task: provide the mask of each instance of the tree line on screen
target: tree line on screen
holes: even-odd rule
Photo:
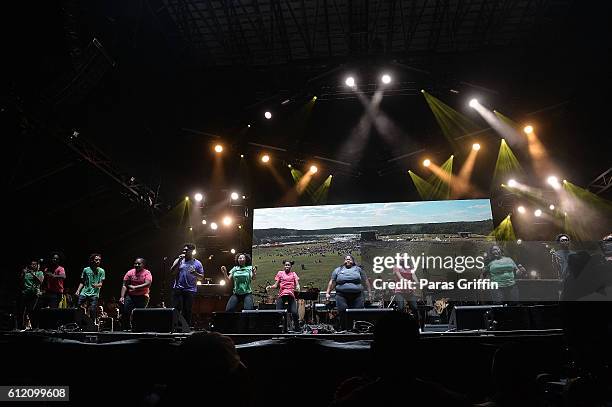
[[[453,234],[461,232],[468,232],[481,235],[488,235],[493,229],[493,223],[491,218],[490,220],[436,223],[404,224],[396,225],[371,226],[351,227],[342,227],[327,229],[306,230],[278,228],[262,229],[258,229],[254,230],[253,243],[257,244],[274,242],[277,238],[287,237],[320,235],[353,234],[358,234],[365,231],[376,231],[378,235],[422,234]]]

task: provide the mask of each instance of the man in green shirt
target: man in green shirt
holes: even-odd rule
[[[18,329],[24,329],[29,321],[32,328],[37,327],[36,315],[38,298],[41,292],[40,288],[45,275],[40,270],[40,265],[38,260],[31,260],[30,264],[23,269],[21,273],[21,279],[22,287],[18,305],[18,317],[17,319]]]
[[[78,305],[85,307],[89,310],[89,316],[93,319],[95,319],[97,315],[97,305],[101,288],[105,279],[105,270],[100,267],[101,261],[101,255],[96,253],[90,255],[89,262],[90,263],[89,267],[84,268],[81,277],[81,281],[76,292],[78,299]]]

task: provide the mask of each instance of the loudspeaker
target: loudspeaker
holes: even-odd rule
[[[485,313],[494,308],[502,307],[502,305],[489,305],[485,306],[455,306],[451,312],[449,320],[449,330],[472,330],[487,329],[488,325],[485,317]]]
[[[287,310],[244,310],[241,312],[219,312],[213,313],[210,329],[214,331],[227,334],[245,334],[249,333],[266,334],[281,334],[287,332]]]
[[[485,313],[485,317],[487,321],[487,329],[493,331],[527,330],[531,329],[530,324],[529,306],[510,306],[493,308]]]
[[[559,305],[535,305],[529,307],[530,325],[531,329],[561,329],[563,327]]]
[[[64,309],[56,308],[43,308],[38,311],[39,321],[39,328],[44,329],[50,329],[55,330],[60,328],[69,324],[75,324],[83,331],[90,332],[97,331],[97,328],[90,317],[86,315],[84,310],[79,307],[77,308],[68,308]]]
[[[277,334],[287,333],[287,328],[288,312],[285,310],[243,310],[241,314],[246,318],[246,327],[247,331],[244,333],[252,333],[266,334],[270,333]]]
[[[132,314],[132,332],[136,332],[179,333],[191,332],[185,319],[175,308],[135,308]]]
[[[347,309],[345,313],[345,327],[350,330],[355,329],[355,322],[367,322],[375,325],[381,318],[390,313],[395,312],[395,310],[391,308],[356,308],[354,309]]]

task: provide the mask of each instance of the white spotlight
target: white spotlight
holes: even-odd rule
[[[551,211],[555,209],[555,205],[551,204],[550,206],[549,204],[549,208]]]
[[[547,183],[553,187],[555,189],[560,189],[561,187],[561,186],[557,177],[555,176],[549,176],[547,179]]]
[[[479,103],[477,99],[472,99],[469,101],[469,105],[471,108],[475,108]]]
[[[318,168],[314,165],[312,165],[309,170],[312,174],[316,173],[318,170]]]
[[[204,218],[202,221],[202,225],[206,225],[207,223],[207,222]]]
[[[525,214],[526,212],[526,210],[524,206],[518,206],[518,208],[517,209],[520,214]]]
[[[222,286],[225,286],[226,285],[226,281],[224,280],[220,280],[219,284]]]
[[[542,210],[540,209],[538,209],[534,211],[534,216],[539,217],[542,215]]]
[[[239,194],[236,192],[232,192],[230,196],[232,200],[237,200],[239,198]]]
[[[481,147],[479,143],[474,143],[472,147],[473,150],[475,151],[479,151]]]
[[[272,116],[271,112],[267,111],[264,113],[264,117],[267,119],[271,119],[272,117]]]
[[[194,197],[197,202],[201,202],[203,199],[203,195],[200,193],[196,193],[194,196]]]
[[[236,253],[236,250],[232,248],[230,251],[233,255],[234,254]]]
[[[217,223],[213,222],[210,225],[210,226],[212,230],[216,230],[218,227]]]
[[[522,244],[522,239],[517,239],[517,243],[518,245]]]
[[[518,184],[516,180],[512,179],[510,179],[507,184],[510,187],[515,188]]]
[[[226,227],[227,226],[231,225],[233,221],[231,217],[227,216],[223,218],[223,223]]]
[[[192,252],[192,254],[194,257],[197,253],[196,249],[195,248]]]
[[[537,278],[538,274],[536,270],[532,270],[530,273],[530,276],[533,278]]]
[[[381,80],[384,84],[389,84],[391,81],[391,76],[387,74],[383,74],[385,75],[382,75]]]
[[[346,78],[345,83],[346,85],[350,87],[354,87],[355,85],[355,79],[351,76],[350,76]]]

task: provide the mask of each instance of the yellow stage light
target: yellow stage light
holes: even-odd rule
[[[479,151],[481,147],[479,143],[474,143],[472,147],[473,150],[478,151]]]
[[[524,127],[523,131],[527,134],[532,134],[534,130],[533,127],[534,126],[528,125]]]
[[[216,153],[221,153],[223,150],[223,146],[219,144],[215,145],[214,149]]]
[[[428,167],[431,165],[431,161],[429,159],[425,159],[423,162],[423,166]]]
[[[266,154],[265,154],[261,156],[261,161],[264,163],[268,163],[270,160],[270,156]]]
[[[318,170],[318,169],[315,165],[311,165],[309,170],[312,174],[316,173]]]

